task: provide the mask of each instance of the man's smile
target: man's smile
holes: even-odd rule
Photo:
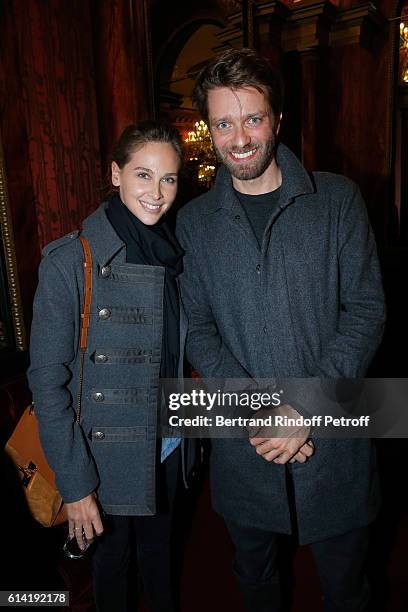
[[[254,148],[248,151],[242,152],[229,151],[229,155],[236,161],[247,161],[251,159],[256,155],[257,151],[257,147]]]

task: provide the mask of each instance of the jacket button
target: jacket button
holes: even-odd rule
[[[94,433],[94,438],[97,439],[101,440],[105,438],[105,434],[103,432],[99,431]]]
[[[259,263],[256,267],[256,271],[259,275],[261,272],[261,266]]]
[[[240,215],[235,215],[235,220],[240,220]]]
[[[110,276],[111,274],[111,266],[103,266],[101,269],[101,276],[104,278],[106,278]]]
[[[100,355],[96,355],[95,359],[96,363],[106,363],[108,359],[107,355],[103,354],[98,354]]]
[[[99,392],[94,392],[92,396],[93,400],[97,402],[102,402],[104,400],[104,396],[103,393]]]
[[[98,315],[101,320],[105,320],[109,318],[111,316],[111,312],[108,308],[104,308],[99,311]]]
[[[263,330],[264,334],[268,333],[267,332],[267,327],[265,326],[264,325]]]

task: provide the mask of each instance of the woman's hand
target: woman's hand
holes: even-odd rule
[[[75,536],[79,547],[82,551],[85,548],[83,535],[88,542],[92,542],[95,534],[99,536],[103,533],[103,527],[94,491],[93,493],[78,501],[66,504],[69,526],[69,535],[71,538]]]

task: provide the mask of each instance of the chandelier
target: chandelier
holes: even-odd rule
[[[400,70],[401,80],[406,83],[408,83],[408,27],[406,22],[401,21],[400,26]],[[405,15],[407,19],[408,15]]]
[[[185,140],[185,147],[188,161],[193,162],[197,162],[197,179],[199,183],[206,184],[210,184],[215,175],[216,166],[215,165],[216,159],[211,137],[207,124],[201,120],[195,122],[193,129],[189,131]]]

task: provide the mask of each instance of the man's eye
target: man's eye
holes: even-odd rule
[[[226,129],[231,126],[230,125],[228,122],[223,121],[223,122],[218,123],[216,127],[218,128],[216,129]]]
[[[247,122],[248,122],[249,125],[257,125],[261,122],[261,118],[259,117],[250,117]]]

